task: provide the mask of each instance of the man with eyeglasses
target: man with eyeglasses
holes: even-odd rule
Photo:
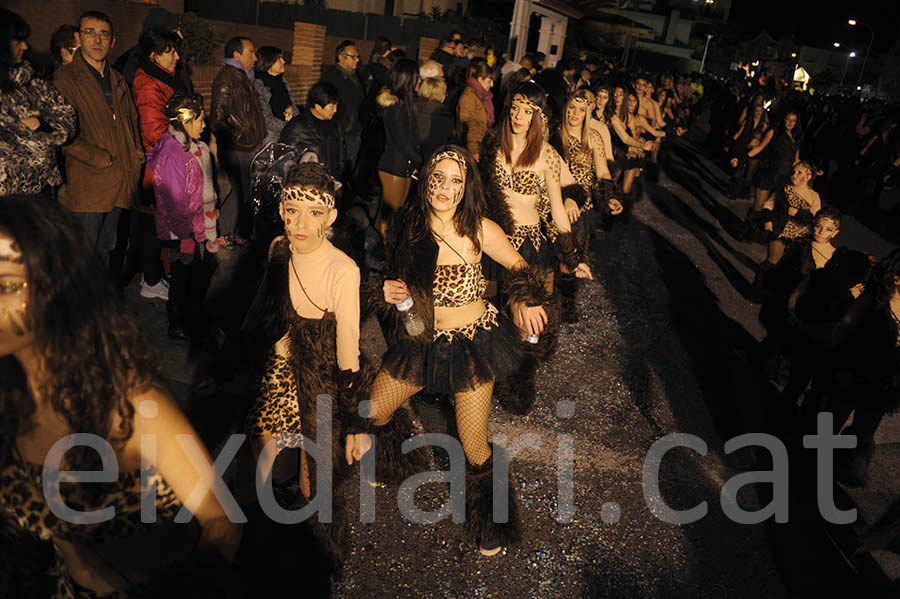
[[[118,221],[122,210],[131,208],[137,193],[143,160],[143,151],[140,143],[137,112],[129,88],[123,77],[109,66],[108,56],[116,41],[111,20],[103,12],[89,11],[80,16],[78,30],[80,48],[75,51],[72,62],[62,66],[55,73],[54,82],[57,88],[78,113],[78,132],[71,142],[63,147],[66,169],[66,182],[59,191],[59,201],[77,217],[100,252],[111,252],[115,246]]]
[[[359,116],[359,110],[365,96],[365,92],[357,70],[360,58],[359,51],[352,40],[345,40],[337,46],[335,53],[335,64],[325,71],[321,79],[332,84],[337,88],[339,95],[338,110],[333,119],[344,136],[346,162],[346,168],[352,173],[356,165],[361,143],[362,127]]]

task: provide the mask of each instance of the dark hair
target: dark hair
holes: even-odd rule
[[[177,118],[179,114],[180,109],[189,109],[195,112],[198,119],[203,110],[203,100],[201,96],[196,94],[176,94],[172,95],[162,109],[162,113],[168,120],[170,125],[182,133],[185,137],[183,144],[186,151],[190,151],[191,139],[181,120]]]
[[[312,109],[316,105],[323,107],[332,103],[338,104],[340,98],[338,89],[332,83],[325,81],[319,81],[310,88],[307,94],[306,104],[308,109]]]
[[[415,90],[419,79],[418,68],[418,64],[415,60],[407,58],[401,58],[394,62],[391,67],[391,84],[390,89],[391,93],[399,98],[401,102],[406,104],[411,108],[412,103],[415,98]]]
[[[890,302],[897,286],[897,280],[900,276],[900,248],[896,248],[885,258],[877,261],[865,285],[866,291],[873,294],[875,309],[890,310]]]
[[[488,77],[491,75],[491,70],[484,58],[475,58],[470,61],[467,77],[478,79]]]
[[[58,65],[62,63],[62,49],[70,49],[75,47],[75,34],[79,31],[77,26],[66,24],[59,27],[52,35],[50,41],[50,49]]]
[[[623,85],[617,85],[612,87],[612,92],[610,95],[610,102],[613,106],[614,114],[622,121],[623,125],[626,123],[627,113],[627,100],[629,93],[629,91],[627,87]],[[621,107],[615,107],[615,89],[623,89],[623,99]]]
[[[546,92],[539,85],[530,82],[521,84],[510,91],[507,96],[502,120],[500,137],[501,147],[506,161],[512,164],[512,131],[510,114],[514,97],[519,94],[538,106],[540,110],[533,113],[526,139],[526,145],[514,166],[522,167],[534,164],[538,159],[544,143],[544,130],[545,124],[542,116],[547,114]]]
[[[521,84],[529,82],[531,79],[532,75],[529,69],[523,67],[514,72],[510,77],[511,78],[511,82],[515,82]]]
[[[48,376],[35,393],[50,402],[54,410],[63,417],[72,432],[96,434],[121,446],[133,433],[133,395],[160,383],[162,379],[157,362],[136,321],[118,298],[117,289],[103,260],[73,216],[58,203],[33,196],[15,195],[0,198],[0,232],[12,238],[20,248],[26,271],[28,296],[27,321],[35,336],[35,346]],[[13,356],[0,357],[0,406],[0,439],[9,440],[34,426],[35,400],[22,367]],[[96,451],[75,448],[69,454],[75,467],[100,463]],[[114,413],[122,421],[116,430],[112,430]]]
[[[571,70],[579,71],[585,64],[577,58],[572,57],[564,61],[560,67],[560,72]]]
[[[334,196],[336,192],[335,180],[329,175],[325,165],[315,162],[307,162],[305,163],[298,163],[289,169],[283,180],[283,188],[298,187],[311,187]]]
[[[796,122],[791,132],[791,136],[795,143],[799,144],[801,141],[803,133],[801,119],[801,115],[799,110],[792,108],[790,108],[783,113],[779,127],[779,132],[787,132],[784,124],[787,118],[790,114],[794,114],[796,117]],[[812,173],[815,173],[814,169]]]
[[[91,19],[100,21],[106,23],[110,28],[110,32],[115,36],[115,32],[113,24],[109,16],[102,12],[93,10],[91,11],[87,11],[81,14],[78,21],[78,27],[81,29],[82,21],[86,19]]]
[[[841,217],[841,213],[835,208],[831,206],[824,206],[815,214],[815,222],[817,222],[821,219],[827,219],[832,221],[838,229],[840,227]]]
[[[606,90],[608,99],[604,108],[602,115],[601,115],[606,122],[610,122],[615,112],[615,106],[612,89],[609,85],[603,84],[596,84],[592,90],[595,96],[595,101],[602,90]],[[596,114],[596,109],[592,108],[592,114]]]
[[[174,48],[178,49],[179,38],[174,32],[157,29],[150,29],[141,35],[139,39],[139,45],[143,53],[148,57],[153,53],[160,55]]]
[[[6,92],[11,90],[13,86],[9,76],[9,70],[17,64],[14,64],[15,59],[12,53],[11,44],[13,40],[25,41],[31,35],[31,29],[27,22],[18,14],[5,9],[0,9],[0,91]]]
[[[406,243],[412,245],[432,235],[430,223],[431,207],[428,200],[428,182],[436,164],[432,162],[432,158],[441,152],[452,151],[462,156],[466,164],[465,185],[463,196],[453,216],[453,223],[457,233],[470,239],[477,253],[481,251],[481,244],[479,240],[479,233],[481,229],[481,219],[486,209],[483,187],[478,171],[478,165],[467,150],[459,146],[447,144],[436,148],[424,165],[419,180],[415,197],[409,199],[397,213],[392,228],[392,235],[399,239],[397,245]]]
[[[257,73],[265,73],[276,63],[279,58],[283,56],[283,52],[280,48],[272,46],[262,46],[256,50],[257,60],[254,66],[254,71]]]
[[[234,53],[242,54],[244,51],[244,47],[243,43],[245,40],[249,42],[252,40],[246,37],[233,37],[227,41],[224,47],[224,56],[227,60],[233,58]]]
[[[392,45],[391,40],[385,37],[381,36],[377,38],[374,45],[371,56],[373,59],[382,57],[385,53],[390,51]]]
[[[335,52],[335,62],[339,62],[339,56],[345,52],[346,48],[351,47],[356,47],[356,44],[353,40],[345,39],[336,47]]]

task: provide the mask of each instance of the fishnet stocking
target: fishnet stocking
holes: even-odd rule
[[[490,412],[493,387],[493,381],[481,385],[470,391],[462,392],[455,394],[457,427],[464,451],[469,462],[474,465],[481,465],[491,457],[491,450],[487,440],[488,419]]]
[[[424,388],[395,378],[385,370],[380,370],[372,386],[371,399],[374,409],[375,426],[383,426],[389,422],[394,412],[406,401]]]

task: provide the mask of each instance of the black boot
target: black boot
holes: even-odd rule
[[[503,410],[516,415],[524,415],[530,412],[536,399],[535,374],[539,359],[532,354],[533,350],[528,349],[522,360],[521,367],[504,381],[495,383],[494,396]]]
[[[188,299],[189,267],[180,261],[172,261],[172,275],[169,290],[169,298],[166,304],[168,320],[168,334],[170,338],[181,340],[191,340],[185,321],[187,315],[186,304]]]
[[[492,443],[492,456],[480,466],[467,465],[466,480],[466,527],[473,536],[482,554],[490,556],[516,544],[521,540],[520,509],[516,494],[516,482],[512,475],[508,457],[504,449]],[[502,480],[494,482],[494,467],[503,463],[507,466],[506,481],[506,489],[502,489]],[[505,521],[494,521],[494,502],[504,502],[507,508]]]
[[[372,427],[371,431],[375,436],[376,476],[378,483],[397,485],[410,476],[431,470],[433,459],[431,449],[427,446],[420,447],[404,455],[401,448],[403,442],[417,434],[413,422],[405,408],[400,408],[394,413],[390,422],[380,427]]]
[[[579,320],[576,298],[579,285],[577,277],[571,273],[562,273],[557,275],[556,281],[556,285],[561,297],[561,321],[564,323],[577,323]]]

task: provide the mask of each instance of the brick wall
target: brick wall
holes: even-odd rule
[[[291,96],[297,101],[305,101],[306,94],[311,86],[319,79],[322,71],[323,55],[326,27],[322,25],[300,22],[294,22],[292,49],[293,54],[291,67],[297,68],[299,96]]]
[[[7,0],[7,8],[19,14],[28,22],[32,29],[32,35],[29,42],[35,52],[42,54],[49,54],[49,43],[52,33],[63,24],[77,25],[77,19],[84,12],[91,10],[98,10],[108,15],[111,19],[116,37],[116,45],[111,49],[110,57],[113,62],[123,53],[136,44],[143,21],[152,6],[144,4],[119,0]]]
[[[433,53],[438,46],[440,40],[435,38],[421,37],[419,40],[418,59],[420,63],[422,63],[430,58]]]
[[[98,10],[107,14],[112,21],[116,37],[116,45],[111,49],[110,57],[113,62],[124,52],[136,45],[143,22],[152,5],[122,0],[7,0],[9,9],[21,15],[32,28],[32,35],[29,41],[34,51],[40,53],[49,53],[49,41],[53,32],[63,24],[77,24],[78,17],[87,10]],[[223,58],[224,42],[235,36],[249,37],[257,47],[268,45],[281,48],[290,59],[294,35],[292,30],[266,27],[214,20],[209,23],[222,37],[223,43],[214,50],[213,58],[217,64]]]

